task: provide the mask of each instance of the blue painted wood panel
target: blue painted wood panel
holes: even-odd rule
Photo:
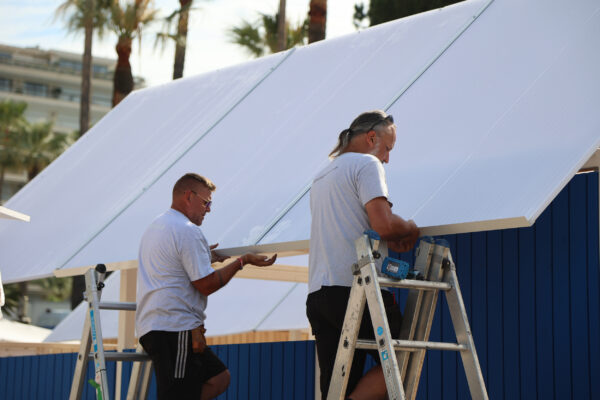
[[[216,354],[228,365],[232,377],[229,389],[217,399],[312,399],[314,395],[314,342],[310,341],[297,342],[227,345],[211,346]],[[52,399],[68,399],[76,358],[75,353],[35,356],[13,357],[0,358],[0,400]],[[94,377],[93,367],[90,362],[88,369],[82,399],[95,400],[95,393],[87,382]],[[113,399],[116,369],[116,362],[107,362],[107,371]],[[123,371],[124,383],[121,393],[122,398],[126,398],[127,384],[131,371],[131,363],[124,363]],[[149,394],[150,399],[156,399],[156,388],[153,376]]]
[[[577,175],[530,228],[456,235],[446,237],[450,244],[484,376],[491,399],[600,399],[600,281],[598,216],[598,173]],[[212,347],[218,355],[228,366],[232,377],[230,388],[218,399],[312,399],[314,392],[314,342],[288,342],[281,343],[245,344]],[[63,399],[68,397],[76,354],[29,357],[0,358],[0,399]],[[431,351],[426,357],[417,399],[467,399],[469,392],[460,357],[453,353]],[[455,340],[450,316],[443,295],[439,302],[431,334],[431,340]],[[401,307],[406,299],[405,291],[395,291]],[[83,398],[93,399],[94,393],[87,384]],[[402,254],[402,259],[412,261],[413,253]],[[111,381],[114,385],[114,366],[109,366]],[[126,363],[124,375],[129,377],[130,367]],[[155,398],[155,386],[153,382],[150,398]],[[88,377],[94,376],[90,363]]]

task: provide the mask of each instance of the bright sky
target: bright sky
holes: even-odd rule
[[[195,9],[190,18],[184,76],[191,76],[203,72],[238,63],[251,59],[241,47],[230,43],[227,32],[230,27],[237,25],[244,19],[252,21],[258,18],[258,12],[274,14],[279,7],[279,0],[194,0]],[[83,53],[83,35],[67,34],[64,21],[54,19],[54,12],[63,0],[0,0],[0,43],[22,47],[38,46],[46,50],[51,49]],[[145,78],[149,86],[171,81],[174,55],[174,46],[170,42],[161,53],[160,48],[154,48],[155,32],[163,28],[163,23],[156,23],[154,27],[148,29],[142,40],[141,56],[138,42],[134,43],[131,61],[134,74]],[[327,39],[355,31],[352,21],[355,0],[328,0]],[[116,43],[116,35],[107,36],[101,41],[94,37],[93,56],[116,58],[114,47]],[[295,23],[302,20],[308,13],[309,0],[287,0],[287,19]],[[161,9],[162,15],[168,15],[179,6],[178,0],[155,0],[156,6]]]

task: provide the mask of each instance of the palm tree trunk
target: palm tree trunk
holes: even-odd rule
[[[1,165],[0,168],[0,204],[2,204],[2,196],[3,188],[5,173],[5,169],[4,165]]]
[[[309,30],[308,34],[309,44],[315,42],[319,41],[324,39],[326,34],[326,24],[327,4],[327,0],[310,0],[309,16],[310,20],[309,25]]]
[[[186,43],[188,28],[189,9],[193,0],[179,0],[181,11],[179,15],[177,35],[180,39],[181,37],[182,43],[176,43],[175,55],[173,71],[173,80],[181,78],[183,76],[186,48]]]
[[[94,22],[93,15],[91,15],[86,18],[84,32],[84,52],[82,62],[82,73],[81,90],[79,123],[79,136],[81,136],[88,130],[89,126],[90,103],[91,89],[92,50],[93,22]],[[94,0],[87,0],[87,10],[94,10],[95,8]]]
[[[286,49],[287,40],[286,17],[286,0],[280,0],[280,3],[278,17],[278,31],[277,35],[278,41],[278,51],[282,51]]]
[[[134,83],[129,60],[130,58],[132,46],[132,39],[127,37],[120,37],[116,46],[116,50],[118,57],[117,65],[115,70],[113,82],[113,98],[112,103],[114,107],[133,90]]]

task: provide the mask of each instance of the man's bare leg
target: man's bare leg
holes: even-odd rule
[[[361,379],[354,390],[349,397],[353,400],[380,400],[386,399],[387,392],[384,375],[381,366],[375,366],[366,373]]]
[[[226,370],[211,378],[202,385],[202,391],[201,400],[207,400],[215,398],[222,393],[228,388],[230,381],[230,374],[229,370]]]

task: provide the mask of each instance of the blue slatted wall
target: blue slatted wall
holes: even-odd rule
[[[229,368],[232,378],[228,390],[217,399],[221,400],[246,399],[252,400],[275,399],[312,399],[314,395],[314,342],[310,341],[300,342],[266,343],[210,346]],[[0,400],[65,399],[69,397],[70,387],[77,355],[73,353],[65,354],[0,358]],[[126,398],[127,384],[131,370],[131,363],[124,363],[122,398]],[[107,362],[107,371],[110,387],[114,392],[114,379],[116,371],[116,362]],[[91,386],[86,383],[84,387],[83,399],[92,400],[96,398]],[[156,399],[156,389],[154,379],[151,381],[149,399]],[[86,381],[94,376],[92,362],[88,367]]]
[[[600,289],[598,219],[598,173],[577,175],[539,218],[534,226],[529,228],[446,236],[450,243],[488,391],[491,399],[600,399]],[[215,346],[216,353],[231,369],[232,381],[229,390],[218,399],[312,399],[314,391],[314,342],[291,342],[242,345]],[[75,360],[74,354],[31,357],[0,358],[0,399],[63,399],[68,396]],[[448,399],[457,400],[470,398],[460,358],[452,353],[431,351],[427,355],[417,397],[422,400]],[[453,340],[454,336],[450,317],[442,295],[432,329],[431,340]],[[93,399],[93,394],[88,386],[85,399]],[[402,292],[398,294],[401,304],[406,296]],[[109,375],[114,376],[114,366],[110,364]],[[410,253],[402,257],[412,262]]]
[[[589,173],[576,176],[537,220],[534,227],[446,236],[450,244],[490,399],[600,399],[600,293],[598,216],[598,173]],[[459,356],[453,353],[432,351],[427,354],[417,399],[469,399],[469,392]],[[453,325],[442,294],[432,328],[431,341],[454,340]],[[405,300],[405,291],[396,293],[402,305]],[[411,263],[413,254],[406,254],[401,257]]]

